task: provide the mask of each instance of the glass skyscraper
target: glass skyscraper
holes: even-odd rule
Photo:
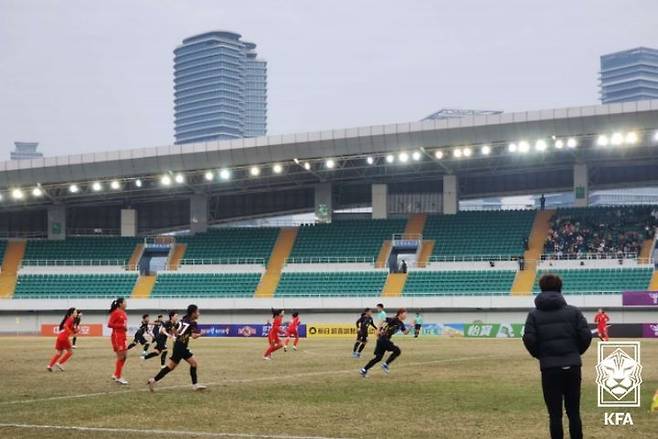
[[[605,104],[619,102],[635,101],[649,99],[658,99],[658,50],[643,47],[627,50],[601,56],[600,89],[601,102]]]
[[[214,31],[193,36],[185,39],[182,44],[174,50],[174,78],[175,138],[177,144],[261,136],[266,134],[267,102],[267,62],[256,57],[255,44],[243,41],[240,34],[223,31]]]

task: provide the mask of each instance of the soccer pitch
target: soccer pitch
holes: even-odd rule
[[[493,340],[395,337],[403,352],[387,376],[376,366],[365,380],[358,375],[359,368],[368,361],[375,344],[371,342],[360,361],[351,358],[352,339],[302,339],[299,352],[276,352],[271,363],[261,359],[267,341],[261,339],[200,339],[191,342],[191,348],[199,360],[199,381],[210,386],[205,392],[192,392],[187,364],[182,364],[162,381],[154,394],[147,391],[146,380],[159,370],[159,359],[141,362],[138,348],[131,351],[124,375],[131,385],[122,387],[110,381],[114,359],[108,339],[83,338],[64,372],[47,372],[45,367],[53,351],[54,338],[6,337],[0,339],[5,349],[0,400],[0,432],[6,437],[35,438],[102,438],[160,436],[297,439],[312,438],[537,438],[548,437],[547,416],[542,397],[537,362],[527,355],[520,340]],[[604,409],[597,408],[594,378],[595,342],[584,358],[582,411],[586,437],[627,438],[655,438],[658,430],[658,413],[648,413],[651,398],[658,385],[658,341],[642,341],[643,378],[642,408],[609,410],[631,412],[635,426],[603,426]]]

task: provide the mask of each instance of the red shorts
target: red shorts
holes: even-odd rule
[[[599,334],[607,333],[607,326],[605,325],[601,326],[597,326],[597,330]]]
[[[55,350],[59,351],[70,350],[72,349],[71,341],[68,337],[64,338],[60,338],[58,337],[55,344]]]
[[[278,334],[269,334],[268,336],[268,340],[271,346],[272,345],[281,344],[280,338],[279,338]]]
[[[293,337],[298,338],[298,330],[294,329],[296,330],[287,330],[286,332],[286,336],[289,337]]]
[[[127,338],[125,333],[113,333],[111,337],[112,346],[115,353],[116,352],[120,352],[128,350],[126,346]]]

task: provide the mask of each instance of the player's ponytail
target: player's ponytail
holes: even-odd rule
[[[122,297],[120,297],[111,302],[112,303],[108,313],[111,313],[117,309],[123,303],[125,299]]]
[[[59,330],[61,331],[64,327],[64,325],[67,319],[75,312],[76,308],[72,307],[68,309],[59,326]]]
[[[275,317],[279,316],[283,310],[281,309],[277,309],[271,308],[272,316]]]

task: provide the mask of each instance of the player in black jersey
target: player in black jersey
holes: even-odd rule
[[[82,313],[79,309],[78,312],[77,316],[74,320],[74,327],[75,331],[74,334],[78,334],[81,321]],[[78,347],[76,345],[77,341],[77,336],[72,337],[72,348],[75,349]]]
[[[136,332],[134,336],[134,340],[127,346],[126,350],[129,350],[140,344],[143,346],[143,351],[141,355],[146,356],[150,344],[145,337],[150,334],[150,321],[149,314],[144,314],[142,317],[142,321],[139,328]]]
[[[366,308],[361,314],[360,318],[356,321],[357,335],[356,341],[354,345],[352,357],[355,358],[360,358],[362,352],[366,345],[368,341],[368,331],[370,327],[371,327],[377,330],[377,326],[373,323],[372,312],[370,308]]]
[[[190,374],[194,390],[202,390],[207,387],[197,383],[197,371],[198,363],[192,352],[188,348],[190,338],[195,339],[202,335],[197,324],[200,313],[197,305],[189,305],[186,314],[175,326],[176,338],[173,347],[173,352],[170,358],[168,365],[161,369],[159,373],[153,378],[149,379],[147,383],[151,391],[155,391],[155,383],[162,379],[170,372],[175,369],[182,359],[190,364]]]
[[[159,356],[160,356],[161,368],[165,367],[166,358],[168,350],[167,347],[167,338],[175,336],[173,329],[178,319],[178,315],[174,310],[169,313],[169,320],[165,322],[162,319],[162,315],[158,315],[153,327],[153,333],[155,344],[155,352],[151,352],[142,358],[145,360]]]
[[[404,324],[407,314],[406,308],[400,308],[394,318],[386,318],[379,330],[377,343],[374,354],[374,358],[360,371],[361,377],[366,378],[369,369],[382,360],[386,352],[392,352],[388,359],[382,364],[382,368],[386,374],[390,372],[390,365],[401,353],[401,349],[391,341],[392,336],[399,331],[408,334],[409,330]]]

